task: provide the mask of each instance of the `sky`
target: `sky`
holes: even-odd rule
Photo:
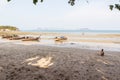
[[[114,9],[112,12],[109,8],[109,6],[110,4],[117,3],[117,0],[116,1],[115,3],[115,0],[87,0],[89,1],[87,4],[86,0],[76,0],[76,2],[74,6],[70,6],[68,3],[68,0],[44,0],[44,2],[42,3],[38,2],[35,6],[32,2],[32,0],[10,0],[12,1],[8,3],[7,0],[0,0],[0,25],[6,25],[15,26],[19,28],[21,30],[28,30],[47,29],[57,29],[59,30],[64,29],[68,29],[75,30],[83,28],[96,29],[103,29],[108,30],[106,29],[115,30],[120,30],[120,11]]]

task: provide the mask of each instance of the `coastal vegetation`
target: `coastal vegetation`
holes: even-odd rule
[[[0,26],[0,31],[18,31],[20,30],[16,27],[12,26]]]

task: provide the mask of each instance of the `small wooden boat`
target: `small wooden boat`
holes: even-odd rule
[[[67,40],[67,37],[63,36],[59,37],[55,37],[55,41],[62,41]]]
[[[8,39],[13,37],[9,35],[2,35],[2,38],[5,39],[5,38]]]
[[[25,37],[11,37],[13,38],[9,38],[9,40],[18,40],[25,39]]]
[[[9,39],[14,37],[18,37],[18,35],[14,35],[16,34],[12,35],[2,35],[2,39],[3,38]]]
[[[24,41],[39,41],[40,37],[32,38],[27,37],[27,38],[21,40]]]

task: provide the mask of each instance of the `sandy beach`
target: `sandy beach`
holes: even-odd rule
[[[54,47],[43,46],[37,45],[22,45],[10,43],[1,43],[0,46],[0,80],[119,80],[120,78],[120,52],[113,52],[105,51],[105,56],[102,57],[98,55],[99,51],[93,50],[82,49],[72,48]]]
[[[80,34],[71,34],[43,33],[30,33],[32,34],[27,33],[24,34],[20,32],[19,31],[19,35],[28,35],[37,36],[40,34],[42,34],[40,41],[41,42],[23,42],[19,40],[14,40],[0,39],[0,80],[119,80],[120,78],[120,50],[119,43],[120,35],[118,34],[110,34],[84,35],[84,36]],[[58,43],[56,44],[53,39],[56,36],[61,36],[59,35],[64,35],[68,37],[68,41],[61,43],[63,44]],[[100,51],[103,47],[106,56],[102,56],[98,55]],[[108,40],[110,42],[105,42]],[[114,42],[118,41],[117,42],[117,43]]]
[[[14,0],[0,0],[0,80],[120,80],[120,21],[120,0],[65,0],[30,0]]]

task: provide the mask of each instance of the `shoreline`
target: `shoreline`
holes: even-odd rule
[[[98,50],[103,49],[107,51],[115,51],[120,52],[120,49],[119,44],[113,44],[105,43],[107,44],[103,43],[93,43],[89,42],[91,43],[87,42],[82,43],[84,42],[71,42],[61,43],[63,44],[59,43],[56,43],[52,42],[51,44],[51,40],[49,43],[48,41],[50,40],[46,41],[43,41],[45,40],[38,42],[32,42],[34,41],[27,42],[17,41],[11,40],[13,41],[5,40],[7,41],[4,40],[2,41],[0,41],[0,43],[7,43],[5,44],[9,43],[8,44],[10,43],[12,46],[12,44],[25,45],[35,45],[42,46],[46,46],[51,47],[49,46],[53,47],[57,47],[60,48],[58,47],[69,48],[84,49],[94,50]]]
[[[41,35],[41,40],[40,38],[39,42],[23,42],[20,40],[12,40],[0,39],[0,43],[4,42],[8,42],[17,44],[32,45],[44,45],[49,46],[64,47],[82,48],[89,49],[98,50],[103,48],[108,51],[110,50],[111,51],[120,51],[119,44],[120,46],[120,34],[93,34],[95,35],[91,34],[87,34],[83,35],[79,34],[68,34],[60,33],[62,34],[56,33],[45,33],[37,32],[33,33],[29,32],[24,32],[16,31],[18,32],[14,31],[16,32],[4,32],[3,34],[16,34],[20,36],[25,36],[30,35],[28,36],[39,37],[37,36]],[[56,43],[53,38],[56,36],[60,36],[63,35],[67,37],[68,39],[68,40],[62,43],[62,44],[58,42]],[[2,33],[0,31],[0,33],[1,35]]]

